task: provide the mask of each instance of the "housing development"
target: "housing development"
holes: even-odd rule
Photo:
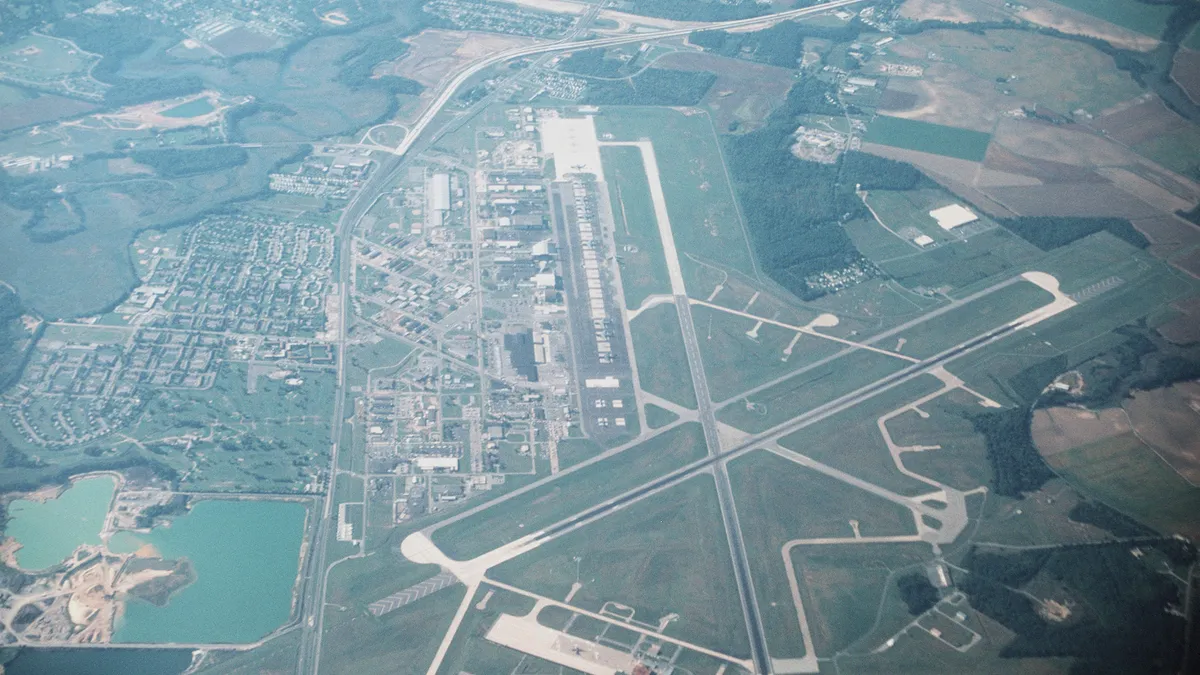
[[[0,8],[0,665],[5,673],[560,675],[791,675],[829,673],[1191,673],[1200,665],[1200,15],[1192,1],[700,0],[185,0],[69,0]]]

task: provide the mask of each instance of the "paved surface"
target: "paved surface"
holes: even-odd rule
[[[368,607],[368,611],[375,616],[380,616],[423,598],[431,594],[458,583],[457,577],[449,572],[443,572],[425,581],[371,603]]]

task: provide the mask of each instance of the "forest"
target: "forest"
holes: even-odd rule
[[[1128,220],[1119,218],[1087,217],[1017,217],[997,221],[1004,227],[1042,250],[1047,251],[1064,246],[1084,237],[1103,231],[1107,232],[1139,248],[1149,247],[1149,242]]]
[[[991,488],[996,494],[1015,498],[1038,489],[1054,475],[1042,459],[1032,439],[1031,428],[1032,411],[1028,408],[1018,407],[995,412],[977,413],[970,416],[970,420],[976,432],[985,436],[987,458],[992,471]]]
[[[746,220],[754,252],[764,270],[779,284],[805,300],[817,298],[824,292],[806,280],[816,274],[840,270],[864,260],[841,226],[845,221],[868,214],[854,192],[856,184],[871,189],[907,190],[921,186],[928,180],[911,165],[849,151],[834,165],[799,160],[789,152],[798,114],[842,114],[833,96],[831,83],[807,76],[790,88],[785,103],[769,117],[764,127],[748,133],[724,136],[725,155],[737,196]]]
[[[865,26],[856,19],[847,25],[839,27],[819,26],[788,21],[758,31],[733,33],[721,30],[714,30],[695,33],[689,38],[689,42],[709,52],[728,57],[743,58],[783,68],[795,69],[804,52],[803,43],[804,38],[815,38],[831,40],[837,42],[849,42],[854,41]]]
[[[1178,667],[1181,651],[1184,620],[1164,610],[1180,604],[1179,589],[1169,577],[1151,569],[1131,553],[1129,544],[1112,544],[1067,546],[1005,554],[981,552],[977,547],[968,552],[963,565],[969,572],[959,583],[959,588],[968,595],[972,607],[1013,631],[1017,635],[1000,653],[1007,658],[1051,657],[1075,657],[1072,673],[1095,675],[1139,673],[1174,673]],[[1064,621],[1048,621],[1039,610],[1043,601],[1021,588],[1039,578],[1038,588],[1054,588],[1050,598],[1068,607],[1071,613]]]
[[[215,146],[196,149],[186,149],[171,148],[133,151],[130,156],[137,162],[149,166],[164,178],[175,178],[233,168],[245,164],[248,159],[247,151],[238,146]]]
[[[688,106],[697,105],[715,82],[717,76],[711,73],[648,68],[635,77],[622,80],[589,80],[583,102],[594,105],[635,105]]]

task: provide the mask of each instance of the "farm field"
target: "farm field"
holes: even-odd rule
[[[435,530],[431,539],[454,559],[468,559],[552,524],[564,517],[616,495],[643,482],[705,456],[707,452],[699,423],[685,423],[592,466],[503,502],[485,511]]]
[[[689,408],[695,408],[697,404],[682,336],[680,330],[677,310],[673,304],[664,304],[647,309],[632,320],[630,325],[641,385],[647,391],[679,405]]]
[[[1080,489],[1166,533],[1180,533],[1193,538],[1200,535],[1200,526],[1195,519],[1195,514],[1200,511],[1200,488],[1189,484],[1133,433],[1126,433],[1068,450],[1044,455],[1048,464]]]
[[[741,658],[748,656],[748,646],[740,612],[734,610],[739,604],[728,547],[721,525],[721,517],[712,476],[702,475],[641,501],[608,518],[561,537],[491,571],[491,578],[552,598],[565,598],[576,579],[576,558],[582,588],[573,596],[572,605],[597,613],[607,601],[615,601],[634,608],[636,620],[652,624],[671,612],[680,616],[668,626],[665,633]]]
[[[972,161],[982,161],[992,139],[990,134],[967,129],[884,115],[879,115],[870,124],[863,141]]]
[[[1169,5],[1150,5],[1134,0],[1054,0],[1058,4],[1082,12],[1151,37],[1157,38],[1161,37],[1166,27],[1171,10]]]
[[[804,655],[796,616],[783,563],[782,548],[790,540],[803,537],[853,537],[850,520],[857,520],[864,536],[915,533],[911,514],[903,508],[800,466],[764,450],[758,450],[728,463],[729,475],[740,517],[743,535],[770,651],[774,658],[796,658]]]

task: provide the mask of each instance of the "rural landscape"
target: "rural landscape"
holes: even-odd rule
[[[863,675],[940,674],[1187,675],[1200,669],[1200,2],[1189,0],[0,0],[0,672],[10,675]]]

